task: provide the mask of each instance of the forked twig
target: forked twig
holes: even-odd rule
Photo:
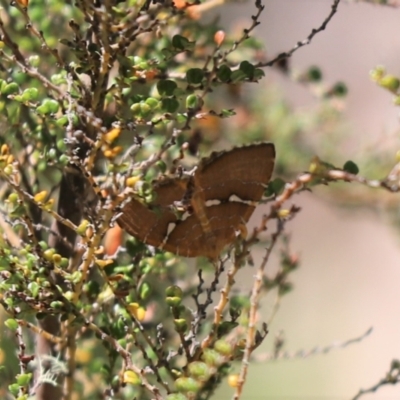
[[[294,47],[290,50],[286,52],[281,53],[277,56],[271,60],[267,62],[261,62],[255,65],[257,67],[263,67],[272,66],[276,63],[285,59],[289,58],[300,48],[310,44],[315,35],[322,31],[326,28],[328,24],[336,13],[338,9],[339,4],[341,0],[334,0],[331,7],[331,10],[329,14],[318,28],[313,28],[307,38],[301,41],[298,41]]]

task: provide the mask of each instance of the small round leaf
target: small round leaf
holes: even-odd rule
[[[201,83],[204,77],[204,72],[202,69],[198,68],[191,68],[193,69],[189,69],[186,74],[187,83],[197,85]]]
[[[217,76],[220,81],[224,82],[228,82],[231,78],[232,72],[230,68],[226,65],[224,64],[222,65],[221,65],[217,72]]]
[[[358,166],[352,161],[350,160],[346,162],[343,167],[343,170],[352,174],[356,175],[359,173],[359,169]]]
[[[179,107],[179,103],[177,99],[173,98],[166,98],[162,100],[162,109],[167,112],[172,113],[176,112]]]
[[[176,82],[175,82],[171,80],[159,80],[157,84],[157,89],[160,95],[172,96],[177,86]]]

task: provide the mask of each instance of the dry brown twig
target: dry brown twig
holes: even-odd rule
[[[294,47],[290,50],[286,52],[281,53],[277,56],[271,60],[267,62],[261,62],[255,65],[257,67],[261,67],[272,66],[278,62],[291,57],[294,53],[302,47],[310,44],[315,35],[324,30],[325,30],[328,24],[336,13],[338,9],[339,4],[341,0],[334,0],[331,6],[331,11],[329,14],[318,28],[313,28],[307,38],[301,41],[298,41]]]

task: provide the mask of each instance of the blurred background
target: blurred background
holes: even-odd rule
[[[269,353],[273,348],[274,337],[282,330],[285,334],[285,350],[292,352],[337,344],[361,336],[372,326],[373,332],[362,341],[330,352],[303,359],[282,360],[252,365],[244,396],[248,400],[271,399],[311,399],[332,400],[353,398],[361,388],[368,388],[376,384],[389,371],[391,359],[400,358],[400,237],[393,212],[388,215],[383,209],[388,197],[382,190],[362,200],[363,207],[340,207],[340,193],[331,186],[294,197],[294,203],[303,209],[287,227],[291,237],[291,250],[299,254],[301,262],[299,270],[292,275],[294,291],[284,298],[279,310],[270,327],[270,334],[257,353]],[[316,35],[311,44],[297,51],[290,60],[291,68],[301,70],[313,65],[320,66],[327,82],[344,81],[350,90],[344,102],[342,125],[344,137],[336,151],[341,159],[330,160],[339,165],[350,158],[354,161],[371,156],[394,158],[399,146],[399,109],[392,104],[392,96],[370,80],[369,71],[378,65],[384,65],[391,74],[400,75],[400,9],[358,2],[342,1],[336,14],[325,31]],[[306,38],[312,29],[319,27],[331,10],[332,0],[268,0],[255,35],[264,41],[269,59],[281,52],[290,50],[298,41]],[[260,93],[272,87],[281,92],[285,100],[295,112],[312,109],[318,102],[308,89],[273,69],[265,69],[267,78],[253,88]],[[255,13],[253,2],[228,5],[226,12],[219,10],[222,25],[239,29],[248,26],[249,16]],[[400,386],[381,388],[377,393],[361,396],[367,400],[400,399]],[[262,320],[269,320],[274,302],[272,296],[263,300]],[[293,170],[306,170],[309,164],[293,159]],[[231,397],[232,390],[226,386],[217,398],[226,399]],[[400,195],[393,194],[390,200],[395,206]],[[251,219],[255,223],[262,213],[262,209]],[[370,173],[367,168],[361,168],[361,176]],[[279,160],[280,149],[278,145],[277,150]]]
[[[269,335],[255,354],[266,359],[273,351],[275,338],[279,335],[284,338],[284,351],[309,353],[316,349],[331,348],[326,354],[317,350],[314,356],[254,363],[250,369],[243,400],[341,400],[354,398],[360,389],[366,389],[378,383],[389,369],[392,360],[400,357],[400,195],[349,184],[331,184],[293,197],[287,206],[294,204],[302,209],[286,227],[286,232],[290,237],[290,250],[300,258],[300,268],[289,277],[295,289],[281,300],[279,309],[269,326]],[[377,6],[371,3],[385,0],[365,1],[341,0],[338,11],[324,31],[317,34],[309,45],[297,50],[289,61],[290,74],[276,68],[264,68],[266,78],[257,83],[247,84],[242,93],[228,93],[228,104],[220,95],[225,89],[216,90],[216,110],[233,107],[237,112],[237,117],[220,120],[213,126],[203,127],[205,140],[228,148],[244,140],[238,133],[246,133],[246,141],[273,140],[277,149],[276,175],[288,181],[307,168],[314,154],[340,167],[350,158],[360,166],[360,175],[372,178],[384,178],[394,164],[396,152],[400,149],[399,108],[393,105],[392,95],[371,80],[369,72],[378,65],[384,65],[389,73],[400,77],[400,7]],[[287,51],[321,25],[330,12],[333,0],[263,0],[265,8],[254,34],[264,43],[267,60]],[[256,11],[253,0],[208,11],[207,17],[211,21],[219,16],[214,25],[233,29],[239,39]],[[348,86],[347,97],[322,100],[317,88],[293,79],[293,74],[298,77],[312,66],[318,66],[324,75],[322,84],[328,87],[341,80]],[[363,400],[400,400],[400,385],[382,388],[376,393],[362,396]],[[259,321],[269,321],[274,311],[275,293],[270,293],[262,302]],[[247,266],[237,278],[247,294],[251,288],[253,271]],[[232,388],[225,385],[214,398],[223,400],[232,398]],[[279,262],[277,251],[266,270],[267,275],[276,270]],[[260,205],[249,224],[255,225],[266,210]],[[254,251],[255,265],[264,253],[261,243]],[[362,340],[345,347],[344,343],[364,336],[371,327],[373,331]],[[217,137],[222,131],[219,124],[224,125],[228,134],[219,142]],[[246,46],[241,46],[242,56],[246,54]],[[246,101],[251,94],[256,101]]]

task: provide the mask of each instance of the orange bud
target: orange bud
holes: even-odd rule
[[[178,9],[182,9],[186,7],[186,1],[184,0],[173,0],[173,2],[176,8]]]
[[[104,243],[105,253],[108,255],[114,255],[122,243],[123,230],[118,226],[120,225],[115,225],[114,227],[109,229],[106,234],[104,239]]]
[[[217,45],[219,48],[223,42],[225,38],[225,32],[221,30],[218,30],[214,35],[214,41]]]
[[[29,4],[29,0],[16,0],[19,6],[24,7],[22,8],[27,8]]]

